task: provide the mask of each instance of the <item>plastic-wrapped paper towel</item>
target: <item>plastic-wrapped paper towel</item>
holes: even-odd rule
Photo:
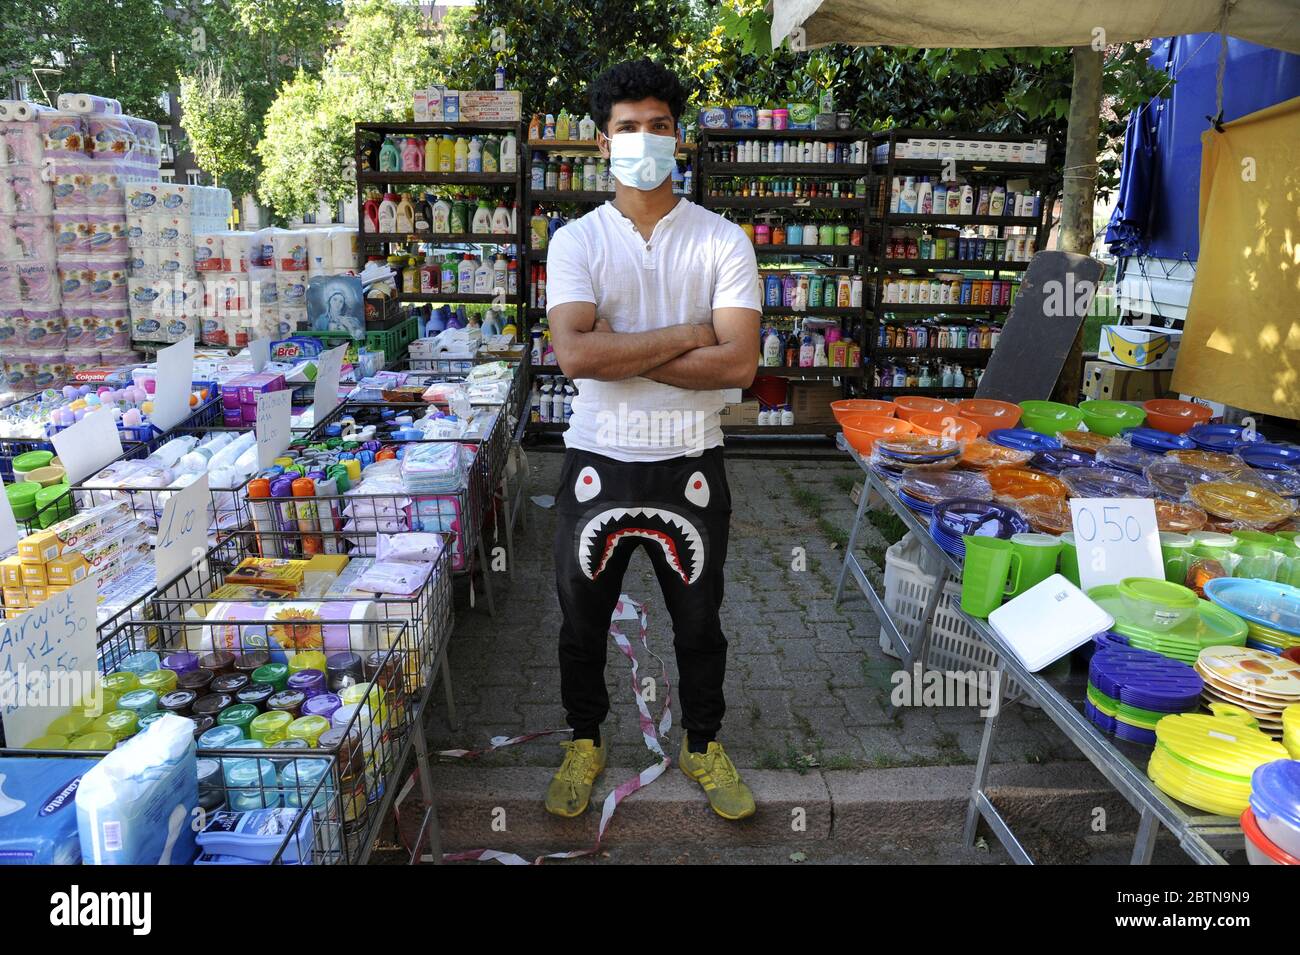
[[[81,862],[75,795],[85,773],[98,764],[94,759],[0,757],[0,865],[75,865]]]
[[[213,604],[206,617],[207,626],[192,630],[188,639],[192,650],[267,648],[274,660],[282,662],[299,650],[352,650],[359,653],[380,649],[379,638],[384,631],[365,624],[382,619],[373,601],[331,601],[221,602]]]
[[[40,113],[51,111],[48,106],[20,100],[0,100],[0,121],[9,122],[33,122]]]
[[[39,167],[25,165],[0,166],[0,213],[9,214],[50,215],[54,209],[52,189],[49,183],[43,180]]]
[[[190,817],[198,805],[196,750],[191,720],[168,713],[138,734],[117,747],[84,774],[75,796],[81,849],[84,863],[102,865],[189,865],[196,852],[195,836]]]
[[[86,125],[84,116],[66,111],[41,112],[35,119],[42,138],[42,149],[44,158],[55,159],[69,159],[88,158],[86,135]]]
[[[61,303],[58,267],[52,257],[48,261],[34,260],[25,260],[17,263],[17,278],[18,298],[25,305],[43,305],[56,306]]]
[[[90,115],[119,115],[123,112],[119,100],[83,93],[61,93],[56,100],[58,110],[74,113]]]
[[[43,160],[43,139],[38,125],[30,121],[19,122],[18,121],[0,122],[0,165],[23,165],[39,167]]]

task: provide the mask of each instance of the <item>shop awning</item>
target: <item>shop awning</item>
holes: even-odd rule
[[[1098,27],[1104,31],[1103,43],[1108,44],[1182,34],[1220,31],[1225,3],[1229,6],[1225,27],[1227,34],[1267,46],[1300,54],[1300,3],[1295,0],[1097,0],[1077,4],[1055,0],[1008,0],[993,5],[983,0],[773,0],[772,41],[777,46],[801,26],[807,49],[832,43],[921,47],[989,48],[1031,46],[1067,47],[1093,44]]]

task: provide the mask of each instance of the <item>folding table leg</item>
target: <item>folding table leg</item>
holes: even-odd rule
[[[414,740],[416,768],[425,805],[425,810],[413,849],[411,864],[421,859],[421,846],[427,831],[430,859],[435,864],[441,864],[442,860],[440,829],[429,761],[429,753],[421,720],[413,729],[415,736]]]
[[[861,490],[857,510],[846,546],[844,560],[837,584],[834,599],[834,606],[838,607],[842,599],[845,583],[849,573],[849,561],[854,552],[870,494],[870,485],[864,481]]]
[[[967,848],[973,848],[980,818],[979,799],[984,796],[993,757],[993,752],[1001,706],[998,706],[987,718],[979,754],[976,765],[976,771],[967,812],[963,836],[963,845]]]
[[[1156,838],[1159,828],[1158,820],[1153,812],[1146,808],[1142,812],[1130,865],[1149,865],[1152,860]]]

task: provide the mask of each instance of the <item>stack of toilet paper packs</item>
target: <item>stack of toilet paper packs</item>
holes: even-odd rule
[[[253,338],[284,338],[307,328],[306,291],[309,280],[317,276],[352,274],[356,260],[356,231],[347,227],[324,227],[293,230],[270,228],[254,231],[224,231],[195,236],[194,261],[204,288],[205,309],[200,335],[202,343],[217,346],[244,347]]]
[[[15,392],[32,392],[66,377],[68,367],[127,363],[138,358],[131,348],[128,290],[127,184],[159,179],[160,148],[156,124],[123,114],[117,101],[81,94],[60,95],[57,109],[16,101],[0,101],[0,346],[6,387]]]

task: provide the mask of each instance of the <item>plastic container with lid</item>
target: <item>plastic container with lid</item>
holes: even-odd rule
[[[1194,592],[1184,586],[1161,579],[1138,577],[1129,577],[1120,582],[1118,590],[1132,621],[1142,627],[1157,631],[1171,630],[1190,618],[1197,611],[1198,599]]]
[[[309,804],[313,809],[322,810],[328,807],[333,791],[330,780],[324,778],[329,770],[330,761],[326,759],[299,758],[291,761],[282,769],[280,776],[280,785],[284,792],[283,797],[285,807],[299,808]]]
[[[37,495],[41,488],[39,484],[23,481],[5,486],[5,493],[15,518],[19,520],[28,520],[34,517],[37,509],[36,500]]]
[[[1300,760],[1284,759],[1262,765],[1253,772],[1251,783],[1252,789],[1250,804],[1260,830],[1272,843],[1290,855],[1300,857]]]

